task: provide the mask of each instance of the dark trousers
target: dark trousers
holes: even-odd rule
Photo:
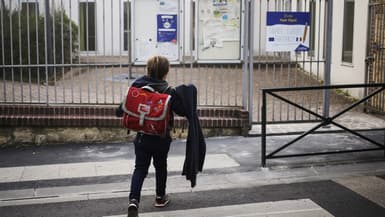
[[[141,133],[138,133],[134,141],[136,158],[135,163],[135,169],[132,177],[131,184],[131,189],[129,199],[135,199],[140,202],[141,191],[144,180],[146,178],[151,161],[153,158],[153,164],[155,168],[156,182],[156,195],[161,196],[165,195],[166,184],[167,178],[167,158],[170,146],[171,140],[170,136],[163,137],[146,135]]]

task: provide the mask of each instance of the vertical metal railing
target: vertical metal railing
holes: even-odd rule
[[[5,50],[4,43],[4,15],[3,11],[5,10],[0,10],[1,21],[0,26],[1,24],[1,42],[2,54],[1,52],[2,58],[1,57],[2,62],[2,65],[5,65],[5,55],[4,48]],[[5,101],[6,99],[6,75],[5,68],[2,68],[2,76],[3,82],[2,80],[3,88],[3,95]],[[4,1],[1,1],[1,8],[5,8]]]
[[[252,26],[257,27],[256,35],[252,38],[256,38],[254,49],[256,53],[254,58],[253,83],[256,90],[254,98],[253,115],[253,123],[259,123],[262,121],[261,116],[262,88],[307,86],[312,85],[320,85],[325,75],[322,67],[325,63],[325,59],[320,54],[325,42],[324,36],[325,28],[326,16],[321,14],[326,10],[322,5],[326,5],[328,1],[322,0],[299,0],[295,1],[289,0],[260,0],[255,2],[254,11],[255,14],[253,19],[256,24]],[[312,12],[311,16],[314,21],[313,26],[311,26],[312,41],[310,43],[315,45],[313,51],[297,53],[293,52],[266,52],[264,49],[264,41],[266,37],[266,28],[265,24],[267,11],[291,11]],[[273,98],[268,100],[269,106],[268,116],[267,117],[268,121],[281,122],[313,121],[317,119],[308,115],[297,108],[287,105]],[[307,99],[300,93],[292,94],[291,98],[296,102],[302,105],[310,106]],[[320,101],[318,92],[315,92],[314,101]],[[324,109],[317,106],[317,109]]]
[[[119,103],[128,85],[134,78],[145,74],[145,67],[134,65],[129,61],[129,51],[122,51],[124,44],[122,38],[124,0],[85,0],[39,0],[15,1],[9,0],[7,5],[1,7],[1,18],[2,78],[0,90],[0,103],[84,104],[114,104]],[[169,83],[175,86],[181,83],[195,83],[198,87],[199,105],[218,106],[241,106],[248,102],[249,108],[253,113],[253,122],[261,122],[261,116],[262,88],[307,85],[317,85],[319,79],[323,79],[322,65],[326,63],[321,54],[323,47],[325,18],[321,14],[325,9],[326,0],[247,0],[247,13],[248,25],[243,29],[247,47],[251,49],[245,53],[246,62],[242,63],[195,63],[192,56],[191,61],[172,66],[168,77]],[[315,40],[317,55],[299,54],[291,54],[287,52],[265,52],[266,26],[266,11],[308,11],[312,2],[316,2],[316,30],[317,36]],[[276,121],[307,121],[312,119],[295,108],[275,100],[270,107],[268,119]],[[34,22],[29,19],[31,12],[27,6],[27,27],[23,26],[21,5],[35,3],[34,13],[41,15],[34,17]],[[26,38],[28,48],[17,47],[12,43],[6,44],[4,34],[8,34],[9,41],[16,41],[20,44]],[[14,28],[27,28],[27,35],[22,35],[21,30],[14,36]],[[301,104],[308,102],[303,96],[292,96]],[[190,40],[190,48],[194,45],[189,37],[193,34],[185,34],[183,40]],[[7,6],[10,10],[6,24],[4,17]],[[243,76],[243,66],[253,73]],[[95,51],[90,51],[90,41],[95,42]],[[183,54],[187,56],[194,53],[191,48]],[[94,23],[95,33],[88,31]],[[15,53],[20,55],[18,61],[14,61]],[[64,11],[56,16],[55,11],[60,10]],[[80,4],[84,5],[84,10],[80,12]],[[12,11],[16,11],[17,16],[12,17]],[[186,23],[192,21],[192,27],[194,20],[185,19]],[[84,42],[84,51],[80,46]],[[24,79],[26,71],[28,79]],[[29,32],[35,28],[35,33]],[[7,61],[5,56],[11,56]],[[92,23],[88,19],[95,19]],[[35,79],[31,78],[31,71]],[[37,9],[44,8],[43,12]],[[8,31],[4,26],[9,26]],[[33,44],[36,49],[32,50]]]
[[[376,0],[371,0],[369,6],[369,27],[368,36],[366,64],[366,83],[373,83],[384,82],[385,80],[384,69],[385,71],[385,6],[385,2]],[[384,114],[385,112],[385,99],[384,101],[385,94],[381,93],[370,100],[366,105],[367,111],[372,111]]]

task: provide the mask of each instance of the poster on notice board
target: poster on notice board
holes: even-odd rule
[[[177,15],[175,14],[158,14],[157,17],[157,42],[167,42],[176,43],[177,41]]]
[[[310,12],[267,12],[267,24],[266,51],[276,52],[285,51],[297,51],[295,52],[307,51],[309,50],[310,32]]]

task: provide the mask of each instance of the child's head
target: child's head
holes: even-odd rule
[[[154,56],[147,60],[147,75],[155,79],[161,80],[165,80],[169,70],[169,63],[168,59],[162,56]]]

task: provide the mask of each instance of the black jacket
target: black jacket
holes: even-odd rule
[[[174,103],[174,112],[180,116],[184,116],[188,119],[189,126],[186,144],[186,151],[184,164],[183,168],[182,175],[185,175],[187,180],[190,180],[192,188],[196,185],[196,179],[197,173],[202,171],[205,158],[206,150],[206,145],[205,141],[200,124],[197,112],[197,88],[193,85],[180,85],[175,88],[177,97]]]

